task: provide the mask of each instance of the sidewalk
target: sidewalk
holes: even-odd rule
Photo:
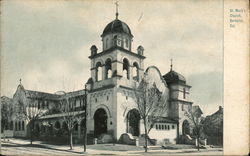
[[[87,145],[87,151],[85,154],[83,151],[83,146],[79,145],[73,146],[73,150],[69,150],[69,146],[67,145],[54,145],[42,143],[41,141],[34,141],[32,146],[29,141],[29,140],[18,139],[14,138],[10,138],[9,141],[3,141],[3,138],[1,141],[2,144],[10,144],[19,146],[25,146],[25,148],[30,147],[35,147],[42,148],[50,150],[54,150],[55,155],[57,154],[57,150],[59,152],[65,152],[69,154],[72,153],[76,154],[99,155],[140,155],[145,154],[144,149],[141,147],[137,147],[140,149],[136,150],[132,150],[134,151],[128,150],[129,151],[123,150],[122,151],[114,150],[112,151],[107,149],[103,150],[97,149],[93,149],[94,147],[99,145],[91,145],[90,144],[89,149]],[[170,154],[179,155],[202,155],[206,154],[213,155],[222,155],[222,149],[220,148],[215,148],[201,149],[199,153],[196,149],[177,149],[173,150],[167,149],[150,149],[150,147],[147,154],[162,155]],[[126,147],[130,145],[120,145],[118,144],[114,146],[123,146]],[[106,147],[115,147],[110,144],[110,145]],[[90,147],[90,146],[91,146],[91,150]]]

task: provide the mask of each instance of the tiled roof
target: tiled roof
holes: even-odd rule
[[[79,90],[71,92],[66,93],[61,95],[57,94],[48,93],[36,91],[29,90],[25,90],[26,95],[31,98],[40,98],[52,100],[59,100],[65,97],[71,97],[83,95],[85,94],[85,90],[83,89],[84,90]]]
[[[53,94],[49,93],[42,92],[29,90],[25,90],[26,95],[31,98],[41,98],[53,100],[58,100],[62,95]]]

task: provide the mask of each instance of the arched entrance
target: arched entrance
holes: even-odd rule
[[[99,137],[101,134],[106,133],[107,133],[107,116],[108,118],[106,111],[103,109],[101,108],[97,110],[96,111],[94,115],[94,135],[95,137]]]
[[[182,134],[184,135],[188,134],[189,136],[190,132],[190,126],[188,121],[186,120],[185,119],[182,125]]]
[[[140,124],[140,115],[138,111],[139,110],[133,109],[129,111],[127,115],[127,133],[131,133],[134,136],[139,136],[140,130],[139,126]]]

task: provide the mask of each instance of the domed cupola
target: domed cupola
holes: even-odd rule
[[[126,23],[118,19],[118,11],[117,9],[116,15],[116,19],[111,22],[105,27],[103,32],[101,36],[102,38],[103,45],[103,49],[104,51],[114,47],[122,47],[122,48],[130,51],[131,49],[131,45],[133,36],[129,27]]]
[[[171,84],[175,83],[182,84],[186,84],[186,81],[184,76],[172,70],[171,71],[164,75],[163,77],[167,84]]]
[[[133,36],[129,27],[126,23],[121,21],[122,20],[116,19],[115,19],[106,26],[101,36],[103,37],[104,36],[111,33],[111,34],[114,33],[124,33],[132,37],[133,37]]]
[[[172,69],[172,58],[171,61],[171,67],[169,72],[163,76],[163,77],[165,81],[168,85],[171,84],[186,84],[186,80],[184,76],[178,73],[173,70]]]

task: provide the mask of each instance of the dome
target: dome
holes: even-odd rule
[[[105,28],[102,35],[103,37],[105,34],[112,33],[125,33],[131,36],[134,36],[131,33],[129,26],[125,23],[117,19],[115,19],[115,20],[109,23]]]
[[[171,71],[164,75],[163,77],[167,84],[174,83],[179,83],[186,84],[186,82],[185,77],[178,73],[172,70]]]

